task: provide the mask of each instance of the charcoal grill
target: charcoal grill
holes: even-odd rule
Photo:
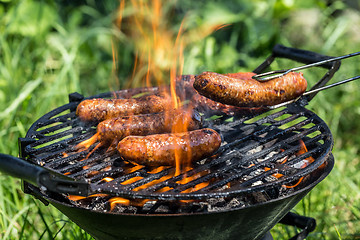
[[[76,106],[85,98],[77,93],[69,95],[69,103],[46,114],[33,124],[28,131],[26,137],[19,139],[20,159],[1,154],[1,170],[24,180],[24,191],[31,194],[45,202],[49,202],[97,239],[199,239],[203,238],[232,239],[260,239],[294,207],[313,187],[327,176],[333,167],[334,162],[331,152],[333,145],[332,135],[325,122],[314,113],[304,108],[310,98],[307,96],[286,106],[272,110],[262,109],[254,111],[242,110],[233,114],[205,111],[203,106],[198,106],[204,116],[204,127],[210,127],[221,133],[223,144],[213,156],[195,163],[193,168],[175,177],[173,168],[169,167],[155,173],[150,172],[145,166],[132,171],[134,164],[123,160],[116,152],[108,149],[97,149],[89,156],[91,148],[86,151],[77,151],[76,145],[92,136],[96,131],[96,124],[80,122],[75,113]],[[149,199],[155,203],[149,207],[133,207],[133,213],[107,211],[103,207],[97,209],[75,204],[67,198],[67,194],[88,196],[92,194],[106,194],[96,198],[122,197],[133,200]],[[260,73],[277,57],[284,57],[303,62],[315,62],[331,58],[306,51],[289,48],[278,45],[273,50],[273,54],[253,72]],[[340,66],[340,61],[320,66],[330,69],[316,86],[323,85],[329,81]],[[116,97],[127,97],[146,92],[157,91],[157,87],[126,90],[115,92]],[[212,211],[202,203],[220,200],[231,207]],[[174,176],[143,189],[138,188],[168,175]],[[299,141],[303,141],[309,151],[302,154],[297,154],[301,148]],[[187,191],[206,181],[208,185],[195,191]],[[112,97],[114,93],[110,92],[91,97]],[[304,163],[310,156],[315,160],[304,167]],[[137,176],[137,181],[127,184],[121,184]],[[182,184],[181,179],[193,177],[191,181]],[[103,181],[106,176],[115,179],[109,182]],[[165,213],[159,210],[165,207],[169,210]],[[306,231],[315,226],[310,227],[304,223]],[[166,187],[168,191],[159,191]],[[189,78],[184,76],[184,82]],[[231,205],[234,201],[238,204]]]

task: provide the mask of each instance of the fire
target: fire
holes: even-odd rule
[[[140,86],[145,87],[166,85],[170,88],[164,93],[170,95],[172,102],[168,107],[170,110],[182,107],[183,103],[176,91],[176,77],[182,74],[184,66],[184,52],[186,46],[202,39],[214,32],[229,25],[227,24],[217,23],[205,25],[191,29],[186,28],[186,19],[185,17],[177,29],[169,25],[173,10],[171,7],[172,2],[161,0],[143,1],[145,0],[119,0],[118,16],[115,22],[116,27],[129,39],[135,50],[133,69],[132,74],[126,83],[125,88],[136,87]],[[137,191],[145,189],[179,175],[191,169],[190,162],[191,151],[185,157],[176,149],[174,153],[176,158],[175,172],[172,173],[133,189],[133,191]],[[97,149],[103,145],[99,143],[98,134],[94,136],[78,144],[76,148],[80,151],[86,150],[95,144],[97,144],[90,152],[85,159],[86,159]],[[149,200],[136,201],[118,197],[109,198],[109,200],[112,211],[117,204],[128,205],[140,205]],[[187,113],[185,124],[178,122],[173,123],[172,132],[174,133],[187,131],[192,115],[192,109],[184,109]],[[112,47],[113,63],[113,77],[117,80],[117,67],[119,63],[116,43],[116,39],[111,42]],[[191,189],[187,189],[182,192],[187,193],[196,191],[205,187],[210,183],[206,182],[197,185]],[[185,184],[202,176],[203,173],[180,180],[177,184]],[[135,166],[125,169],[125,173],[131,173],[143,168],[145,166],[135,164]],[[121,183],[123,185],[131,184],[142,179],[142,177],[133,177]],[[162,167],[148,170],[148,174],[155,174],[169,167]],[[171,187],[164,187],[157,192],[165,192],[171,190]],[[83,198],[72,196],[68,199],[76,201]],[[112,178],[106,177],[102,181],[112,181]],[[174,121],[170,117],[168,121]]]
[[[68,199],[73,201],[77,201],[89,198],[100,197],[105,197],[109,195],[105,194],[92,194],[94,195],[86,196],[88,197],[73,195],[68,195]]]
[[[134,177],[127,180],[121,183],[123,185],[127,185],[138,181],[142,179],[143,179],[143,177],[137,176],[138,177]]]
[[[128,199],[123,198],[119,197],[114,197],[109,199],[110,207],[110,211],[114,211],[113,210],[117,204],[128,206],[130,205],[130,200]]]
[[[106,178],[101,179],[106,182],[110,182],[114,180],[113,178],[109,177],[104,177]]]
[[[145,1],[139,0],[126,1],[122,0],[118,10],[118,18],[116,23],[119,29],[125,33],[130,38],[134,45],[136,53],[134,65],[133,76],[128,85],[140,85],[145,86],[158,85],[169,82],[170,71],[176,76],[178,69],[179,57],[182,50],[181,31],[181,26],[176,34],[169,25],[169,21],[171,12],[164,9],[166,2],[162,0]],[[125,17],[124,16],[125,9],[134,13]]]
[[[216,23],[192,29],[187,29],[185,26],[186,18],[183,19],[177,30],[170,26],[171,19],[173,12],[173,3],[163,0],[144,1],[142,0],[133,0],[127,1],[121,0],[118,10],[118,18],[116,22],[117,27],[131,39],[135,49],[136,54],[134,64],[133,73],[127,87],[136,86],[170,85],[169,92],[165,93],[171,95],[172,103],[168,110],[181,107],[181,101],[176,92],[176,77],[182,75],[184,64],[184,50],[186,46],[207,36],[213,32],[229,25],[228,24]],[[180,152],[175,150],[176,168],[175,176],[180,175],[184,166],[189,166],[188,159],[190,159],[191,152],[186,156],[181,156]],[[173,123],[172,133],[187,131],[188,124]],[[125,16],[124,11],[133,12]],[[189,117],[187,123],[192,118],[189,110]]]
[[[168,107],[169,110],[178,108],[183,105],[176,91],[176,80],[177,76],[182,75],[184,64],[184,51],[187,45],[200,40],[214,32],[220,30],[230,24],[214,23],[189,29],[185,27],[187,18],[183,19],[178,28],[170,25],[173,13],[174,3],[163,0],[143,1],[145,0],[129,0],[131,1],[120,0],[117,12],[118,16],[115,22],[115,26],[130,40],[131,44],[134,48],[135,54],[132,77],[128,79],[126,87],[140,86],[144,87],[165,85],[169,86],[165,93],[169,95],[172,100]],[[98,144],[99,134],[95,134],[94,136],[80,143],[76,146],[80,151],[85,150],[90,148],[93,144],[97,144],[95,148],[88,154],[87,158],[97,149],[102,146],[101,140]],[[187,156],[181,156],[180,152],[175,150],[176,168],[176,175],[181,174],[183,166],[189,166],[188,161],[191,155],[190,151]],[[113,53],[113,74],[116,78],[119,61],[118,58],[118,52],[116,44],[116,38],[111,42]],[[171,131],[174,133],[187,131],[188,124],[179,123],[175,123]],[[190,109],[189,113],[188,122],[192,118]]]
[[[137,164],[135,166],[128,169],[126,171],[127,174],[134,172],[138,170],[139,170],[145,166]]]
[[[301,148],[300,149],[297,153],[296,155],[299,156],[307,152],[309,152],[308,151],[305,144],[302,140],[299,140]],[[311,156],[302,161],[301,169],[302,168],[304,168],[316,160]],[[283,185],[283,187],[288,188],[293,188],[297,186],[301,183],[304,178],[305,177],[301,177],[298,181],[298,182],[293,185],[289,186],[287,185]]]
[[[299,151],[297,152],[297,156],[299,156],[307,152],[308,152],[308,151],[305,144],[301,139],[300,142],[301,147]],[[311,163],[315,161],[315,159],[311,156],[303,160],[303,166],[302,164],[301,168],[305,168],[307,166]]]
[[[299,156],[307,152],[309,152],[308,151],[305,144],[301,139],[299,142],[300,146],[300,150],[296,153],[296,156]],[[300,168],[304,168],[316,160],[311,156],[302,161],[301,164]],[[298,182],[293,185],[287,186],[289,185],[282,185],[282,187],[287,188],[293,188],[297,186],[301,183],[304,178],[305,177],[301,177],[298,181]],[[284,176],[284,175],[279,173],[275,173],[271,175],[278,179]],[[288,160],[287,156],[280,164],[283,164],[288,161]],[[270,170],[272,169],[268,167],[264,167],[264,170],[265,172]],[[253,166],[255,164],[251,164],[249,167]],[[280,150],[283,151],[285,150]]]
[[[87,149],[91,147],[98,139],[99,133],[97,133],[90,138],[81,142],[74,147],[77,149]]]

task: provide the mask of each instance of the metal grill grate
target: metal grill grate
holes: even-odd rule
[[[80,121],[75,114],[76,107],[82,96],[72,95],[72,101],[68,104],[58,108],[40,118],[29,130],[25,139],[22,139],[22,156],[35,163],[78,180],[85,180],[90,183],[92,193],[107,193],[112,195],[133,198],[144,198],[170,200],[181,199],[205,199],[213,197],[229,197],[244,193],[259,191],[291,183],[312,172],[324,163],[331,151],[333,141],[330,131],[324,122],[315,114],[298,104],[294,104],[258,115],[245,116],[241,115],[229,116],[225,115],[216,115],[210,112],[203,112],[205,118],[204,127],[210,127],[217,131],[221,134],[223,142],[221,147],[212,157],[199,161],[189,170],[175,177],[175,168],[167,167],[153,174],[147,167],[138,167],[134,170],[135,165],[122,159],[115,150],[101,149],[96,150],[89,158],[85,158],[91,150],[80,152],[75,151],[75,145],[86,139],[90,138],[96,131],[96,125],[86,124]],[[302,161],[310,156],[314,158],[314,162],[303,168],[299,167]],[[304,142],[308,149],[306,153],[296,156],[300,148],[299,140]],[[190,190],[202,183],[207,183],[205,187],[195,191]],[[117,95],[135,94],[136,90],[132,93],[119,91]],[[137,181],[127,184],[123,182],[136,177]],[[109,182],[104,181],[105,176],[115,179]],[[112,93],[101,94],[101,97],[111,97]],[[186,183],[181,182],[183,178],[192,179]],[[279,164],[285,157],[289,158],[287,162]],[[280,178],[273,177],[275,174],[282,174]],[[167,178],[163,181],[153,182],[162,178]],[[146,184],[151,185],[140,190]]]

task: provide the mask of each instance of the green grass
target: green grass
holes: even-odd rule
[[[75,1],[72,5],[50,0],[36,1],[28,0],[0,1],[0,152],[17,156],[17,139],[24,136],[33,122],[49,111],[67,102],[68,94],[76,91],[87,96],[120,88],[125,85],[125,81],[132,73],[134,58],[134,46],[131,39],[113,27],[112,22],[116,16],[115,11],[118,1],[107,1],[101,4],[94,1]],[[231,25],[200,40],[194,40],[185,50],[184,74],[195,74],[206,70],[220,72],[251,71],[267,57],[275,43],[311,50],[328,55],[338,56],[360,50],[360,12],[346,5],[341,1],[333,1],[328,5],[323,1],[293,1],[279,0],[193,1],[187,0],[177,4],[174,12],[168,20],[172,31],[176,33],[182,19],[186,15],[185,25],[190,31],[209,24],[220,23]],[[316,218],[318,226],[308,239],[360,239],[360,166],[359,161],[360,133],[360,109],[359,82],[353,82],[318,94],[307,106],[327,122],[335,138],[334,150],[335,166],[331,174],[295,207],[294,212]],[[20,180],[0,174],[0,239],[90,239],[92,238],[56,209],[50,206],[45,206],[38,200],[22,192]],[[334,77],[335,81],[358,75],[360,69],[357,58],[344,60],[341,69]],[[297,230],[278,224],[272,231],[275,239],[288,239]],[[312,69],[304,71],[310,85],[314,84],[325,71]],[[114,77],[111,47],[112,40],[117,46],[118,70]],[[282,68],[300,64],[281,60],[274,63],[273,68]],[[172,8],[170,2],[166,8]],[[132,14],[129,9],[125,14]]]

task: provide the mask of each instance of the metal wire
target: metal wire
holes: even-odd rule
[[[311,94],[319,92],[336,86],[350,82],[356,80],[360,78],[360,74],[359,76],[357,76],[343,80],[340,81],[332,84],[317,88],[310,90],[304,93],[304,94],[297,98],[292,100],[275,105],[271,106],[269,106],[266,108],[273,109],[285,106],[294,102],[298,101],[301,97],[310,95]]]
[[[304,65],[302,66],[289,69],[281,70],[270,71],[265,73],[254,75],[252,78],[256,80],[261,82],[264,81],[269,81],[269,80],[281,77],[289,73],[289,72],[296,71],[309,68],[327,63],[336,61],[348,58],[355,56],[360,55],[360,52],[357,52],[353,53],[345,55],[339,57],[335,57],[330,59],[325,60],[310,64]]]

